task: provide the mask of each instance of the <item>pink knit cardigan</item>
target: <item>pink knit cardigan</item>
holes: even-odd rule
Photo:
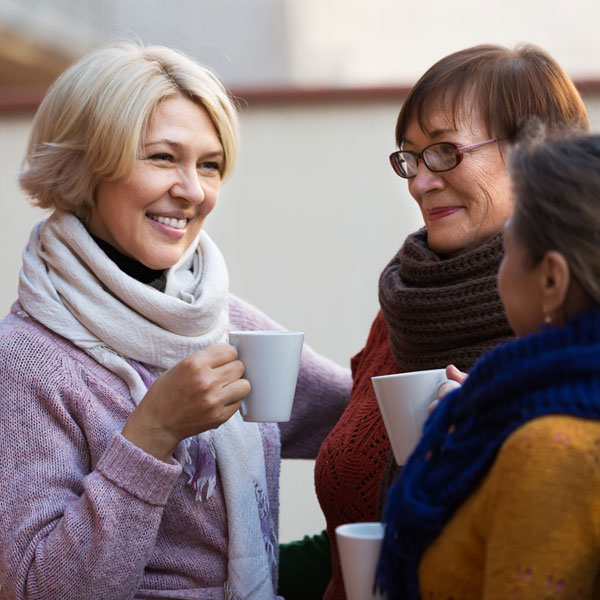
[[[227,524],[223,493],[218,476],[215,494],[208,500],[197,502],[178,463],[164,464],[128,442],[119,432],[135,407],[123,382],[72,344],[40,325],[16,304],[0,325],[0,542],[0,598],[52,600],[123,599],[222,599],[227,572]],[[350,373],[305,347],[291,422],[280,425],[261,424],[271,511],[277,524],[280,449],[285,458],[315,458],[320,444],[347,404],[350,386]],[[251,305],[231,296],[230,325],[231,329],[276,329],[280,327]]]

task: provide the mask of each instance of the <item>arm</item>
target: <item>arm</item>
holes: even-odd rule
[[[596,597],[599,588],[594,587],[600,568],[600,447],[596,442],[600,435],[599,423],[566,417],[553,416],[535,420],[515,432],[505,443],[490,474],[488,531],[487,538],[484,590],[484,600],[497,600],[515,597],[533,599],[555,597],[565,600]]]
[[[332,361],[318,354],[305,343],[302,355],[291,420],[280,424],[282,440],[282,458],[314,458],[323,440],[338,420],[348,402],[352,383],[350,371],[341,367]],[[230,329],[249,330],[280,330],[284,328],[250,304],[230,294]]]
[[[103,413],[93,405],[102,394],[112,394],[112,411],[124,411],[128,400],[99,384],[48,340],[43,344],[20,333],[23,341],[13,344],[2,335],[0,351],[0,437],[4,443],[0,459],[0,567],[2,591],[14,600],[60,598],[64,600],[78,600],[92,596],[109,600],[133,598],[154,545],[164,506],[171,490],[180,473],[180,467],[154,459],[117,434],[111,439],[110,425],[97,422]]]

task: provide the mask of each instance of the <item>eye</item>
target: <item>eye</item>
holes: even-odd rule
[[[212,161],[205,161],[207,162],[203,162],[199,163],[198,168],[203,170],[220,172],[220,165],[218,162]]]
[[[168,153],[156,153],[148,157],[152,160],[158,161],[160,162],[164,161],[168,162],[172,162],[174,159],[172,155]]]

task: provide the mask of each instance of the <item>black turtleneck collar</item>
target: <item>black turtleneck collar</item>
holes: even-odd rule
[[[92,237],[98,245],[113,262],[126,274],[142,283],[149,284],[161,278],[163,274],[163,270],[155,270],[147,267],[138,261],[124,255],[111,245],[96,236],[92,235]]]

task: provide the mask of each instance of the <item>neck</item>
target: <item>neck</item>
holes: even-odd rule
[[[161,278],[163,274],[163,270],[155,270],[145,266],[140,262],[132,258],[126,256],[107,242],[96,236],[90,234],[97,244],[114,263],[126,274],[142,283],[149,284]]]

